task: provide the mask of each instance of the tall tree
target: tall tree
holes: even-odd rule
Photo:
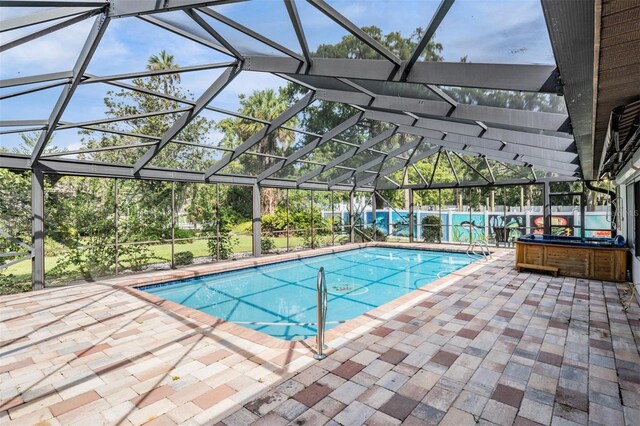
[[[316,133],[323,133],[355,113],[353,108],[339,103],[323,102],[318,105],[307,108],[302,117],[302,123],[307,130]],[[380,54],[353,35],[349,34],[344,36],[337,44],[321,44],[311,56],[320,57],[360,59],[381,59]],[[400,32],[395,31],[384,34],[380,28],[375,26],[366,26],[361,29],[401,59],[408,60],[426,31],[419,27],[408,37],[404,37]],[[343,136],[351,142],[361,142],[374,136],[385,130],[389,125],[372,121],[365,121],[359,126],[355,126]],[[443,46],[432,38],[429,42],[420,56],[420,60],[431,61],[443,61],[441,54]],[[380,144],[374,148],[388,151],[398,146],[404,145],[411,138],[404,134],[399,134],[387,141]],[[358,167],[377,156],[370,152],[366,152],[344,164],[348,166]],[[321,162],[325,162],[335,156],[326,149],[314,152],[310,159]],[[385,198],[390,199],[398,199],[396,191],[384,191]],[[301,90],[294,85],[290,85],[288,92],[290,97],[294,96]],[[307,136],[303,143],[307,143],[311,139]],[[408,195],[405,193],[405,205],[408,201]]]
[[[341,41],[335,44],[323,44],[319,45],[315,52],[312,52],[312,56],[316,57],[337,58],[362,59],[382,59],[379,53],[353,35],[349,34],[343,37]],[[384,46],[401,59],[408,60],[426,31],[419,27],[408,37],[403,37],[401,33],[396,31],[384,34],[380,28],[375,26],[366,26],[361,29],[374,39]],[[427,61],[442,61],[443,57],[439,55],[443,48],[441,44],[436,42],[432,39],[428,43],[420,57],[420,59]]]
[[[164,49],[157,55],[153,55],[148,59],[147,69],[152,71],[167,70],[174,70],[180,67],[174,62],[174,55],[169,55]],[[164,94],[169,94],[170,88],[180,83],[181,81],[180,73],[172,73],[170,74],[164,74],[159,77],[162,82],[163,90]]]
[[[21,135],[22,142],[17,146],[12,150],[17,153],[31,155],[35,146],[36,146],[39,136],[38,132],[22,134]],[[66,148],[60,148],[53,144],[54,136],[49,140],[43,153],[50,153],[57,152],[66,151]]]
[[[122,89],[108,92],[104,102],[107,116],[115,118],[147,113],[160,113],[186,106],[186,104],[140,91]],[[151,164],[157,167],[176,168],[192,170],[203,170],[215,160],[211,149],[169,143],[154,159]],[[104,126],[114,130],[159,137],[167,131],[181,113],[151,116],[144,118],[118,121]],[[131,84],[141,89],[160,93],[176,98],[194,99],[193,94],[181,87],[180,75],[176,73],[134,79]],[[113,146],[126,146],[152,140],[108,133],[98,133],[88,130],[82,132],[87,135],[82,142],[84,148],[95,148]],[[204,143],[210,135],[214,123],[202,116],[198,116],[180,132],[176,138],[189,142]],[[98,152],[85,155],[99,161],[113,162],[133,164],[149,147],[140,147]],[[180,67],[174,61],[174,57],[163,50],[157,55],[153,55],[149,58],[147,66],[148,70],[171,70]]]
[[[248,96],[241,94],[239,98],[240,104],[239,113],[266,121],[271,122],[289,107],[289,99],[282,90],[266,89],[268,90],[255,91]],[[217,126],[224,136],[221,144],[228,148],[233,148],[260,131],[264,126],[262,122],[250,121],[240,118],[228,118],[218,122]],[[260,140],[251,150],[260,154],[279,155],[286,155],[296,138],[296,133],[282,127]],[[223,169],[223,173],[242,174],[252,176],[256,176],[275,163],[276,159],[262,155],[255,155],[246,153]],[[280,193],[277,189],[263,188],[262,193],[262,213],[267,214],[273,214],[281,197]],[[297,125],[298,120],[295,116],[286,124],[293,127]]]

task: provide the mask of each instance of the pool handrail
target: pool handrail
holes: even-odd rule
[[[317,334],[316,338],[317,348],[317,352],[314,356],[314,359],[319,360],[326,358],[326,354],[322,353],[326,347],[324,343],[328,302],[328,295],[325,277],[324,267],[320,267],[317,277]]]
[[[491,252],[488,245],[488,241],[484,238],[480,238],[473,241],[470,241],[467,247],[466,252],[467,256],[472,258],[474,254],[475,255],[480,256],[486,261],[488,261],[488,258],[492,258]],[[481,253],[476,253],[475,248],[479,247]]]

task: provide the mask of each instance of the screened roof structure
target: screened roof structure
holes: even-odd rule
[[[573,88],[573,71],[565,55],[570,46],[561,43],[564,32],[552,23],[567,12],[554,1],[524,1],[507,5],[460,0],[353,3],[341,0],[221,1],[173,0],[45,1],[0,1],[2,19],[0,101],[2,105],[0,167],[26,170],[36,168],[53,174],[239,184],[270,187],[333,190],[415,189],[528,183],[581,179],[592,174],[593,155],[583,148],[589,144],[573,134],[586,119],[581,93]],[[250,95],[260,82],[295,91],[284,111],[269,120],[244,113],[237,94]],[[145,95],[159,100],[156,110],[116,115],[103,111],[102,101],[111,90]],[[230,118],[256,131],[244,139],[223,142],[224,134],[215,130],[193,140],[185,130],[200,117],[217,122]],[[410,52],[402,58],[363,28],[377,24],[374,16],[387,16],[385,32],[409,36],[419,26]],[[178,75],[189,93],[181,97],[139,84],[149,77],[171,78]],[[145,53],[162,49],[177,55],[181,65],[170,69],[147,67]],[[325,47],[346,36],[371,56],[355,58]],[[495,31],[491,8],[513,8],[514,25]],[[145,133],[141,121],[169,115],[169,128],[160,134]],[[327,110],[341,111],[317,130],[303,124]],[[13,149],[22,135],[32,135],[31,153],[18,153]],[[433,41],[442,44],[438,61],[424,54]],[[202,162],[179,161],[181,153],[196,149]],[[107,135],[112,144],[79,143],[97,135]],[[420,172],[419,163],[431,163],[431,176]],[[578,15],[574,24],[593,22],[593,17]],[[273,151],[263,148],[266,138],[273,138]],[[167,168],[166,157],[172,157],[179,166]],[[579,9],[589,2],[569,2]],[[127,151],[131,156],[104,155]],[[48,63],[55,54],[56,70]]]

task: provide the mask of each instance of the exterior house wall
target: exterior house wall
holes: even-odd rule
[[[619,234],[624,236],[631,251],[630,256],[631,279],[637,287],[640,282],[640,257],[636,256],[635,248],[640,242],[635,240],[635,204],[633,187],[635,182],[640,181],[640,150],[638,150],[630,161],[622,170],[617,177],[615,182],[618,195],[618,222],[617,226]]]

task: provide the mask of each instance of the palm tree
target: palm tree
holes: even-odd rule
[[[289,107],[284,97],[278,94],[272,89],[268,89],[255,92],[248,97],[246,102],[242,102],[241,113],[256,118],[271,122]],[[280,128],[267,137],[260,141],[256,148],[257,151],[262,153],[280,155],[284,154],[295,139],[295,135],[292,131]],[[270,165],[273,161],[273,158],[263,157],[265,163]],[[262,125],[256,122],[258,129],[251,129],[249,130],[257,132]]]
[[[247,97],[240,95],[240,104],[239,113],[248,116],[271,122],[289,107],[286,96],[272,89],[267,89],[254,92]],[[221,145],[231,148],[235,147],[263,128],[264,124],[239,118],[220,120],[218,127],[225,135]],[[295,132],[281,128],[279,128],[256,144],[251,151],[274,155],[287,155],[289,149],[295,140]],[[269,157],[257,156],[249,154],[243,154],[236,162],[240,164],[230,164],[230,168],[237,167],[240,174],[247,174],[256,176],[275,163],[276,159]],[[277,206],[280,196],[280,192],[274,189],[264,188],[262,192],[262,213],[267,214],[272,214]],[[297,120],[294,116],[287,124],[292,127],[296,126]]]
[[[179,65],[174,62],[174,55],[170,55],[165,50],[161,50],[158,55],[153,55],[148,59],[147,69],[151,71],[179,69]],[[171,74],[165,74],[157,77],[162,80],[163,89],[166,95],[169,91],[169,87],[180,82],[181,81],[179,73],[173,73]]]
[[[247,97],[240,95],[240,105],[238,113],[265,121],[271,122],[289,107],[286,97],[272,89],[255,91]],[[246,120],[239,118],[221,120],[217,126],[226,134],[222,144],[230,148],[234,147],[262,129],[265,125],[260,122]],[[276,155],[286,155],[290,146],[295,140],[295,132],[281,127],[260,141],[252,150],[260,153]],[[274,159],[269,157],[257,157],[249,155],[241,157],[241,160],[246,160],[245,167],[254,170],[268,167],[274,163]],[[294,116],[287,124],[292,127],[298,122]]]

